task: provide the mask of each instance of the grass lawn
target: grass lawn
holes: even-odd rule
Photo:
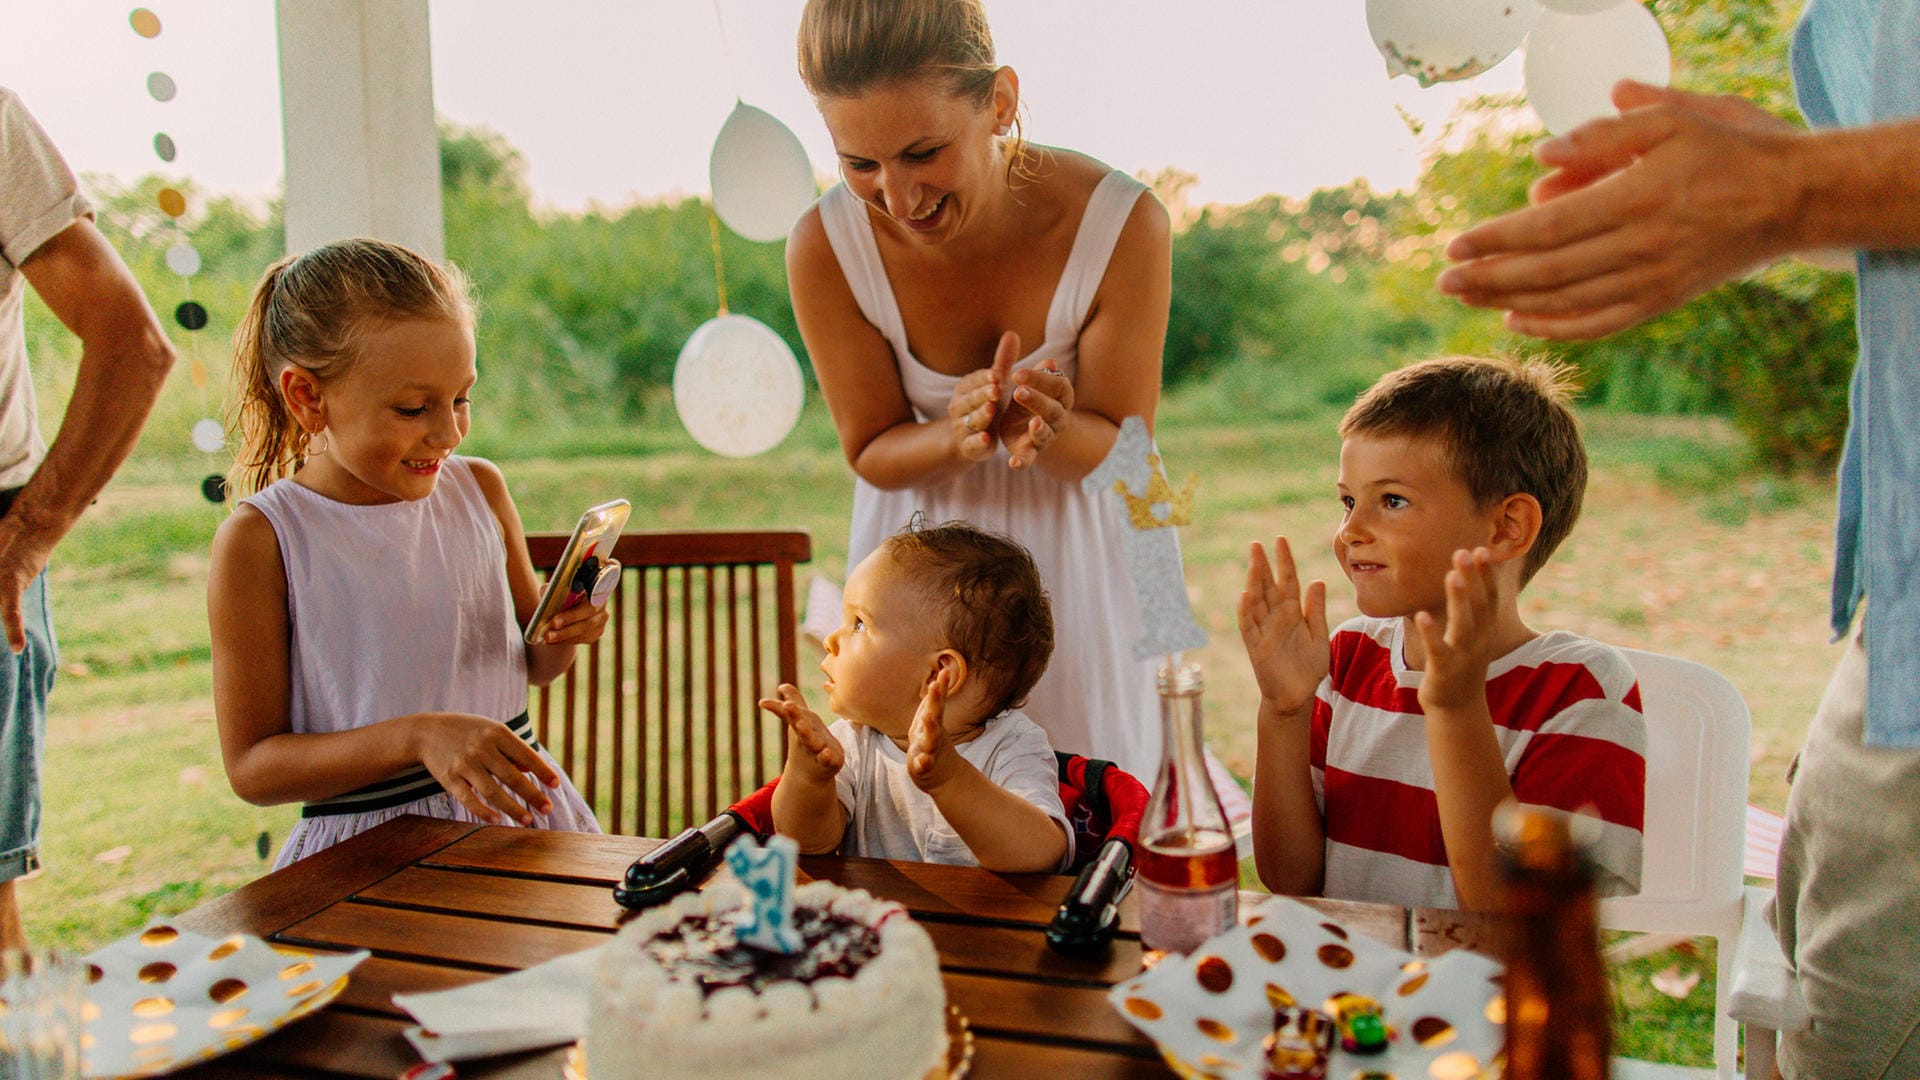
[[[29,934],[39,942],[92,950],[157,914],[179,911],[262,874],[297,810],[251,807],[231,795],[220,765],[212,709],[204,600],[208,542],[224,511],[202,502],[197,485],[206,463],[183,451],[177,464],[146,447],[58,552],[52,584],[63,661],[51,707],[44,873],[20,888]],[[1682,655],[1717,668],[1742,688],[1754,713],[1753,802],[1779,811],[1785,802],[1784,772],[1836,657],[1824,634],[1831,484],[1748,473],[1736,439],[1719,422],[1597,415],[1585,417],[1595,468],[1581,525],[1522,597],[1525,614],[1536,627],[1574,629],[1615,643]],[[1326,543],[1336,519],[1334,421],[1353,391],[1351,375],[1293,385],[1282,372],[1234,370],[1168,397],[1158,433],[1175,484],[1190,472],[1201,476],[1193,526],[1183,533],[1190,593],[1211,642],[1205,649],[1208,743],[1242,777],[1252,774],[1254,693],[1232,620],[1248,540],[1291,536],[1310,576],[1328,579],[1334,620],[1354,612]],[[851,482],[817,397],[796,432],[776,453],[745,461],[720,460],[690,444],[669,414],[604,436],[560,432],[538,445],[514,432],[489,432],[483,410],[469,450],[502,461],[529,529],[566,529],[582,506],[619,494],[636,504],[633,527],[800,525],[813,531],[816,573],[842,578]],[[1711,1041],[1712,959],[1666,953],[1621,970],[1622,1052],[1705,1064]],[[1704,971],[1703,983],[1684,1002],[1646,991],[1647,975],[1674,963]]]

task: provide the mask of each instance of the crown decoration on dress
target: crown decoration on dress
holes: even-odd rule
[[[1137,530],[1184,526],[1191,523],[1191,509],[1198,476],[1190,473],[1184,486],[1177,491],[1173,490],[1166,479],[1160,456],[1151,452],[1146,459],[1149,471],[1149,479],[1143,496],[1134,496],[1124,480],[1115,482],[1114,488],[1125,500],[1132,527]],[[1156,506],[1165,506],[1169,509],[1163,516],[1155,511]]]
[[[1117,513],[1125,514],[1125,553],[1138,603],[1142,633],[1134,648],[1136,658],[1168,657],[1206,644],[1206,636],[1194,620],[1184,580],[1176,526],[1189,524],[1197,478],[1190,476],[1179,491],[1173,490],[1166,480],[1160,456],[1141,417],[1125,417],[1110,454],[1081,483],[1089,496],[1110,498]]]

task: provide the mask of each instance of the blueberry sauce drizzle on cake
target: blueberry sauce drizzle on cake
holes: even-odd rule
[[[793,911],[794,926],[804,946],[789,956],[742,944],[737,937],[738,920],[731,911],[716,918],[695,915],[684,920],[670,932],[650,940],[641,947],[644,953],[664,968],[700,985],[704,997],[726,988],[744,986],[757,992],[772,984],[788,981],[809,984],[826,977],[851,977],[880,952],[880,937],[874,928],[819,908],[796,907]]]

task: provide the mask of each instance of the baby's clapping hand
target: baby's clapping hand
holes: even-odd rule
[[[799,689],[791,684],[782,684],[777,688],[778,698],[759,699],[758,707],[781,718],[791,732],[805,756],[801,760],[803,765],[810,764],[818,778],[830,780],[838,774],[845,762],[844,749],[818,715],[807,706]]]
[[[1308,708],[1319,685],[1330,669],[1330,651],[1323,582],[1316,581],[1301,589],[1287,538],[1276,537],[1271,567],[1262,545],[1256,542],[1251,545],[1247,580],[1238,605],[1238,626],[1263,699],[1284,716]]]
[[[943,726],[947,695],[946,676],[944,670],[929,686],[920,703],[910,727],[906,759],[909,776],[920,789],[931,794],[953,776],[962,761]]]
[[[607,603],[603,600],[598,604],[583,602],[559,612],[550,619],[541,643],[556,645],[576,645],[589,644],[599,639],[604,632],[610,617]],[[610,559],[604,564],[618,574],[620,563]]]

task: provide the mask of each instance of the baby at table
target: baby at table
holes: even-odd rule
[[[1237,618],[1260,692],[1253,836],[1258,876],[1276,892],[1487,911],[1499,901],[1491,813],[1503,799],[1593,814],[1601,821],[1595,854],[1601,895],[1631,894],[1639,889],[1645,776],[1645,726],[1633,670],[1618,649],[1568,631],[1536,631],[1521,620],[1519,593],[1569,533],[1581,508],[1588,468],[1564,368],[1546,363],[1453,357],[1420,362],[1385,375],[1360,397],[1343,419],[1338,486],[1342,515],[1332,546],[1363,614],[1328,633],[1323,582],[1300,586],[1287,538],[1276,538],[1273,560],[1254,542]]]
[[[215,705],[225,770],[235,794],[259,806],[301,801],[304,810],[276,861],[276,869],[402,814],[597,833],[593,811],[533,737],[525,710],[529,683],[545,685],[571,665],[577,645],[598,639],[607,623],[606,609],[584,604],[562,613],[539,643],[525,643],[518,627],[533,611],[539,588],[515,505],[497,466],[455,453],[470,427],[469,397],[476,379],[473,310],[462,275],[395,244],[356,238],[323,245],[269,267],[236,334],[234,370],[239,426],[234,487],[245,496],[215,534],[208,586]]]
[[[1058,764],[1045,732],[1018,708],[1045,668],[1054,644],[1050,603],[1032,559],[1016,541],[959,522],[896,532],[857,565],[846,581],[842,624],[825,638],[824,687],[835,722],[826,725],[790,683],[759,705],[784,720],[789,730],[789,755],[772,801],[775,831],[795,838],[805,853],[826,852],[984,867],[1001,872],[1053,872],[1071,865],[1071,834],[1058,793]]]

